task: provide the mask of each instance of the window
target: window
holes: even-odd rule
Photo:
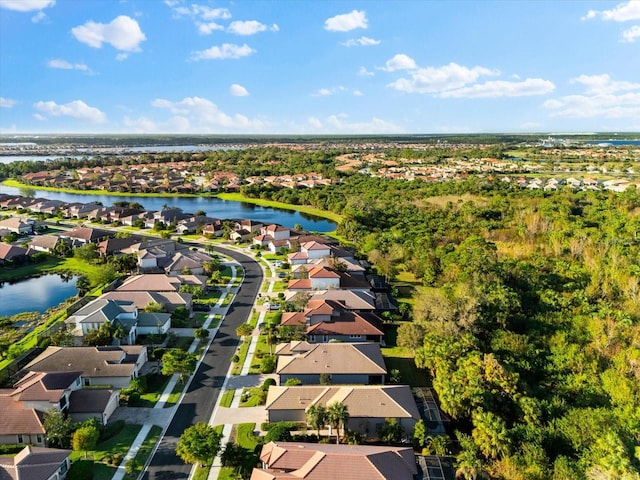
[[[350,337],[350,339],[361,339],[362,337],[361,335],[357,334],[351,334]]]
[[[84,386],[90,386],[90,380],[89,378],[85,378],[84,381]]]
[[[40,444],[41,443],[43,443],[43,438],[39,433],[36,437],[36,442]]]
[[[17,434],[18,442],[16,443],[20,444],[24,443],[23,439],[23,435],[19,434],[18,436]]]

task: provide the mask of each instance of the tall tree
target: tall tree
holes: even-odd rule
[[[178,349],[173,349],[166,352],[162,357],[162,375],[168,375],[179,374],[181,384],[193,372],[197,363],[197,355]]]
[[[324,427],[327,420],[327,412],[325,408],[321,405],[317,404],[313,404],[308,407],[306,413],[307,423],[313,428],[317,429],[318,436],[320,436],[320,429]]]
[[[47,442],[49,446],[59,448],[69,448],[71,435],[73,428],[71,419],[57,409],[53,408],[44,413],[43,426],[45,430]]]
[[[213,460],[218,453],[221,447],[221,441],[222,435],[212,427],[203,422],[199,422],[185,430],[180,437],[176,449],[176,454],[184,461],[191,464],[200,463],[204,465],[210,465]]]
[[[340,402],[335,402],[327,406],[327,418],[330,423],[336,430],[336,443],[339,443],[339,437],[340,439],[339,430],[340,426],[344,427],[343,428],[343,433],[346,428],[346,424],[349,418],[349,414],[347,406]]]
[[[94,426],[89,425],[78,428],[73,434],[72,443],[73,449],[77,451],[84,451],[84,457],[87,458],[87,451],[94,449],[97,444],[100,435],[98,429]]]

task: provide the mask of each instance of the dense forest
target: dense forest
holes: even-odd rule
[[[458,466],[460,474],[469,480],[483,474],[503,479],[637,479],[640,465],[640,192],[630,189],[624,193],[563,191],[555,193],[516,190],[496,181],[473,177],[466,181],[432,184],[350,176],[337,186],[296,191],[285,189],[246,193],[288,202],[307,203],[345,215],[338,232],[372,260],[380,273],[390,278],[408,274],[422,283],[415,295],[410,319],[399,328],[399,344],[415,349],[417,366],[429,369],[443,411],[453,419],[459,445]]]
[[[398,344],[414,349],[416,365],[428,370],[442,410],[450,417],[459,476],[468,479],[487,477],[509,480],[640,479],[640,191],[631,187],[621,194],[608,191],[575,191],[567,187],[557,191],[527,190],[488,176],[469,176],[463,180],[436,183],[384,179],[352,172],[336,171],[337,157],[351,151],[346,148],[300,150],[269,147],[263,148],[155,156],[152,161],[193,160],[206,172],[233,171],[245,176],[317,172],[340,181],[332,185],[296,189],[275,187],[269,184],[242,186],[244,195],[291,203],[311,205],[344,215],[336,233],[368,258],[381,275],[412,288],[412,294],[399,299],[405,317],[398,329]],[[447,148],[436,148],[413,154],[400,147],[386,149],[387,158],[430,158],[434,163],[451,154]],[[471,145],[456,151],[455,156],[476,156],[479,147]],[[498,159],[506,147],[497,145],[489,151]]]

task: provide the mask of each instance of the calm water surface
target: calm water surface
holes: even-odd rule
[[[77,291],[76,287],[77,277],[63,277],[59,275],[48,275],[20,281],[12,284],[6,282],[0,286],[0,316],[9,316],[28,311],[37,311],[42,313],[53,306],[57,306],[68,298],[76,295]]]
[[[168,206],[181,208],[185,212],[194,213],[202,209],[211,217],[223,219],[239,219],[246,218],[265,223],[276,223],[291,228],[296,224],[300,224],[305,230],[319,232],[327,232],[335,230],[336,225],[331,221],[303,214],[299,212],[274,209],[239,202],[227,201],[216,198],[196,197],[146,197],[85,194],[75,194],[63,192],[55,192],[33,189],[22,189],[0,185],[0,193],[14,194],[33,197],[40,197],[55,200],[59,200],[71,203],[76,202],[88,203],[98,201],[107,207],[118,201],[128,201],[141,203],[145,209],[152,211],[161,210],[164,206]]]

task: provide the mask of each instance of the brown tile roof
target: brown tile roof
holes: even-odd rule
[[[321,266],[317,266],[312,268],[308,271],[309,278],[340,278],[339,274]]]
[[[124,345],[119,347],[49,347],[25,367],[26,370],[46,372],[82,371],[82,377],[120,377],[125,376],[130,377],[134,370],[136,360],[146,347],[137,345],[130,346]]]
[[[163,291],[177,291],[180,289],[181,283],[179,279],[175,277],[170,277],[163,274],[144,274],[142,275],[136,275],[128,278],[115,290],[120,291],[154,291],[158,292]]]
[[[276,480],[285,479],[330,480],[342,478],[352,480],[412,480],[418,471],[413,450],[409,447],[367,446],[336,445],[330,444],[310,444],[290,442],[271,442],[263,447],[260,458],[269,468],[269,470],[254,469],[250,480]]]
[[[325,407],[337,402],[343,403],[348,409],[350,418],[411,418],[417,420],[421,418],[409,385],[386,385],[330,386],[314,385],[312,386],[273,386],[269,388],[265,407],[268,411],[287,410],[306,410],[312,405],[320,405]]]
[[[329,322],[322,322],[312,325],[307,328],[307,334],[320,335],[364,335],[362,336],[372,335],[379,336],[384,334],[382,327],[382,320],[374,314],[366,313],[359,314],[355,312],[343,311],[338,318],[334,318]]]
[[[30,434],[44,434],[45,432],[40,418],[34,409],[25,409],[20,402],[10,395],[14,390],[0,390],[0,436],[5,435]]]
[[[296,279],[298,280],[293,280],[289,281],[287,288],[289,290],[310,290],[311,288],[311,280],[309,279]]]
[[[30,372],[15,384],[14,398],[19,401],[47,401],[51,403],[57,403],[64,394],[66,390],[73,386],[81,375],[82,371],[73,371],[69,372],[55,372],[51,373],[39,372]]]
[[[374,343],[364,342],[360,343],[327,343],[313,344],[311,349],[303,353],[291,356],[279,356],[276,370],[277,374],[319,374],[323,373],[338,374],[369,374],[373,375],[386,374],[386,368],[379,345]]]

